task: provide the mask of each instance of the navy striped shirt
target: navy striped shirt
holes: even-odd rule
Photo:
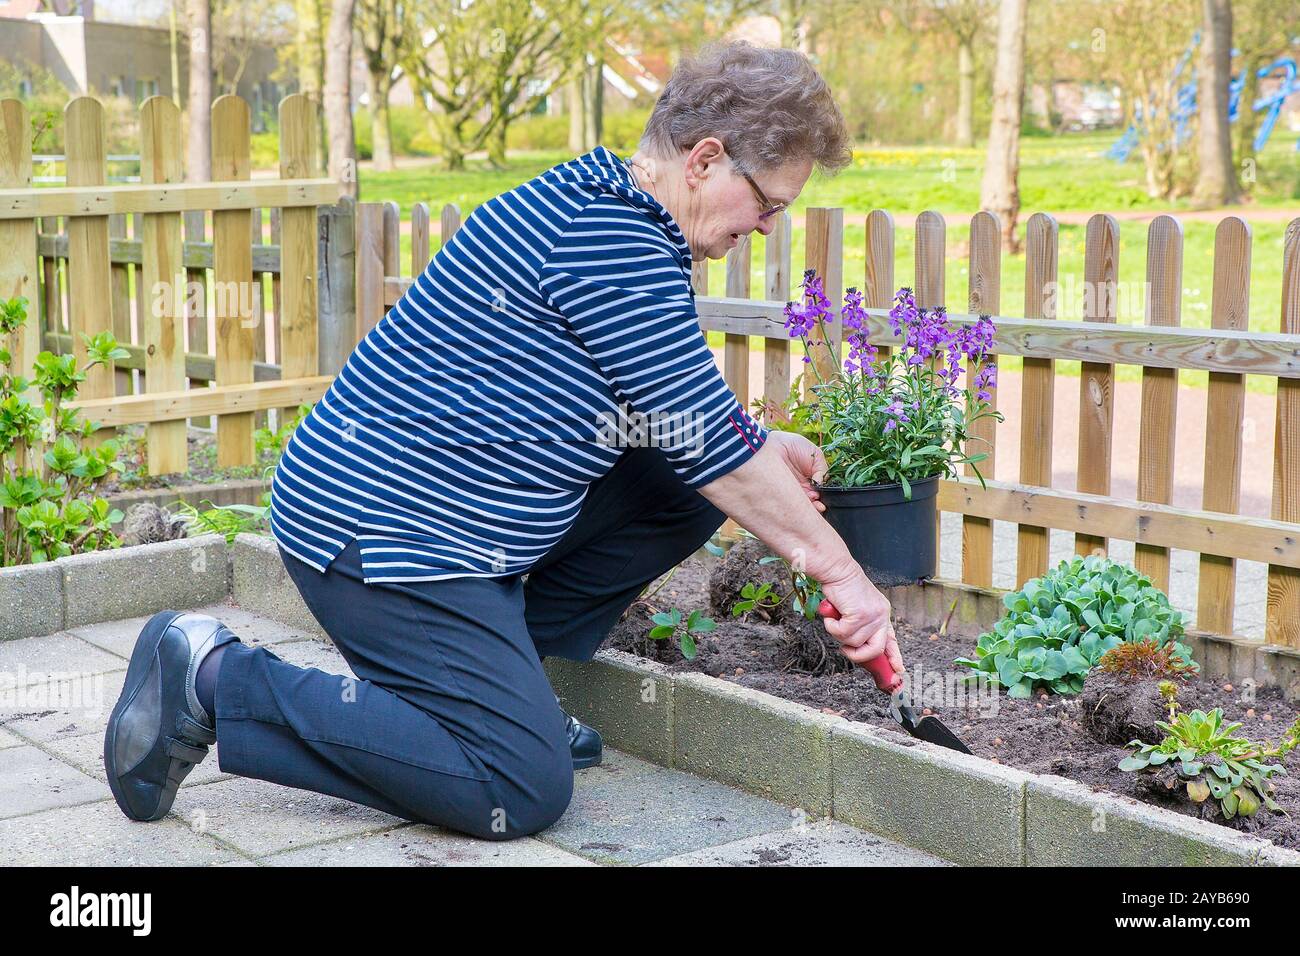
[[[601,146],[479,206],[383,319],[362,339],[328,389],[291,435],[272,481],[271,533],[287,552],[322,571],[352,539],[358,540],[367,583],[521,574],[542,558],[574,523],[590,484],[609,471],[628,446],[659,447],[686,485],[700,488],[748,461],[767,439],[767,429],[750,417],[721,377],[699,324],[690,283],[691,253],[679,227],[665,208],[638,186],[627,162]]]

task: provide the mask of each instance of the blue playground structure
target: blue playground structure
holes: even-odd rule
[[[1266,113],[1255,135],[1254,148],[1256,153],[1261,151],[1273,131],[1285,100],[1291,96],[1300,94],[1300,81],[1296,60],[1284,56],[1257,71],[1258,79],[1264,79],[1281,72],[1283,82],[1275,91],[1254,101],[1250,106],[1254,113]],[[1174,119],[1175,145],[1183,143],[1190,134],[1190,121],[1197,109],[1196,97],[1197,85],[1193,69],[1189,69],[1193,53],[1201,38],[1198,31],[1177,64],[1170,82],[1177,83],[1186,70],[1190,76],[1177,90]],[[1138,128],[1131,124],[1123,135],[1107,150],[1106,157],[1122,162],[1126,160],[1138,143]],[[1240,97],[1245,84],[1245,73],[1232,77],[1229,86],[1229,122],[1235,122],[1238,115]],[[1295,148],[1300,151],[1300,138]]]

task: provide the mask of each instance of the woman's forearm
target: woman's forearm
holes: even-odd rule
[[[843,581],[863,573],[841,539],[808,498],[785,460],[777,443],[770,440],[746,463],[699,489],[703,496],[747,530],[757,536],[777,554],[819,581]]]

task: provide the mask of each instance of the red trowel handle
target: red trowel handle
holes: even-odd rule
[[[883,653],[862,665],[872,676],[877,686],[881,690],[891,694],[900,688],[903,683],[903,679],[893,671],[886,654]],[[823,598],[818,607],[818,613],[824,617],[838,620],[840,616],[838,611],[829,600]]]

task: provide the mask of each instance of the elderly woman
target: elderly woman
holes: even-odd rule
[[[105,761],[113,793],[127,816],[146,821],[166,815],[182,778],[218,739],[220,770],[349,799],[400,816],[496,840],[532,834],[556,822],[570,802],[574,768],[600,762],[599,734],[564,714],[541,665],[545,655],[587,660],[645,586],[703,545],[729,515],[816,579],[842,616],[825,624],[855,663],[885,653],[901,669],[886,602],[823,518],[815,488],[826,461],[810,441],[756,424],[721,378],[698,324],[690,281],[693,261],[722,258],[745,234],[771,232],[776,215],[795,201],[815,166],[833,171],[848,163],[847,130],[825,82],[798,52],[733,43],[716,46],[675,69],[630,159],[599,146],[478,207],[389,313],[362,340],[328,390],[296,430],[274,475],[271,525],[285,565],[310,611],[340,650],[358,679],[292,666],[264,648],[246,646],[217,619],[163,611],[143,628],[105,738]],[[629,440],[632,420],[649,424],[650,442]]]

